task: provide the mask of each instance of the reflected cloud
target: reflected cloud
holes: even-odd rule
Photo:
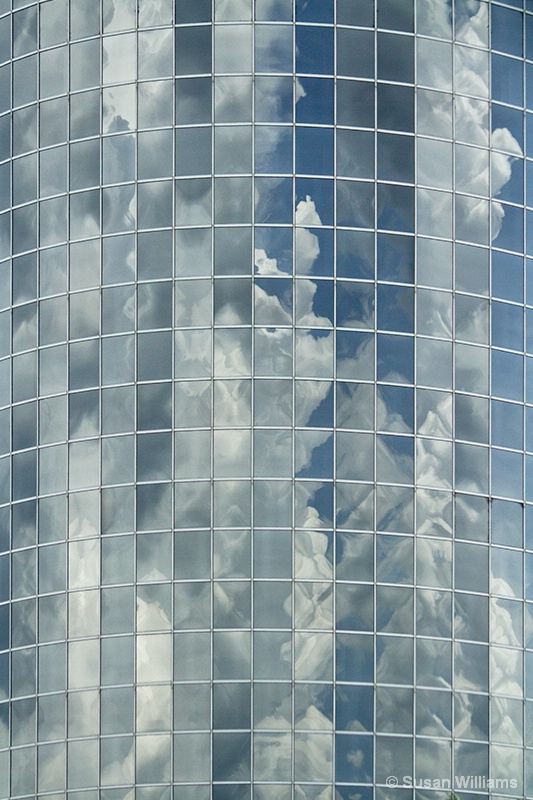
[[[444,489],[451,487],[452,475],[452,447],[450,442],[444,442],[435,440],[423,439],[417,439],[417,483],[424,486]]]
[[[521,647],[523,642],[522,627],[522,610],[521,603],[503,599],[496,598],[492,598],[491,603],[491,642],[499,644],[514,647]]]
[[[498,128],[492,132],[492,145],[494,149],[506,149],[510,154],[492,151],[491,155],[492,207],[492,239],[496,240],[501,231],[505,221],[505,206],[494,199],[498,197],[504,187],[511,178],[513,162],[518,158],[523,158],[524,154],[519,144],[507,128]]]
[[[101,775],[102,786],[125,785],[133,782],[134,770],[135,763],[133,738],[128,737],[122,738],[115,738],[111,740],[106,740],[106,747],[102,754]],[[127,794],[128,800],[132,800],[133,796],[133,790]]]
[[[170,29],[154,31],[138,34],[138,65],[139,77],[145,78],[166,76],[172,68],[173,31]]]
[[[292,330],[279,328],[265,328],[256,328],[255,335],[255,375],[260,376],[290,376],[292,371],[293,355]],[[279,305],[275,306],[279,310]]]
[[[455,721],[455,735],[459,737],[469,739],[476,738],[484,740],[488,738],[488,698],[465,693],[455,693],[455,707],[454,711]]]
[[[137,687],[136,698],[136,709],[137,731],[159,731],[168,729],[170,725],[171,695],[171,689],[170,685],[162,686],[158,685],[148,686]]]
[[[331,735],[312,733],[296,733],[295,738],[295,780],[318,782],[330,782],[332,777],[332,750],[333,740]],[[322,800],[322,797],[330,799],[330,787],[326,787],[326,789],[315,796],[315,800]],[[310,795],[300,795],[308,798]]]
[[[99,536],[98,507],[98,498],[96,494],[91,492],[80,494],[71,494],[69,505],[69,538]]]
[[[123,30],[132,27],[135,21],[135,14],[133,10],[133,4],[130,2],[120,2],[120,0],[104,0],[103,5],[103,18],[104,30],[107,32],[114,30]]]
[[[116,36],[105,37],[103,41],[102,53],[103,73],[104,83],[108,83],[132,81],[136,79],[136,37],[134,33],[121,33]],[[117,18],[118,29],[121,31],[134,26],[134,20],[130,20],[128,24],[121,24]],[[127,4],[121,3],[118,9],[127,9]]]
[[[296,336],[296,350],[297,372],[298,376],[331,378],[333,368],[333,333],[329,332],[324,335],[316,335],[315,332],[310,332],[303,330],[298,330]]]
[[[170,609],[163,608],[160,602],[157,598],[152,600],[149,599],[149,592],[147,590],[151,587],[145,587],[144,591],[140,588],[137,597],[137,629],[144,631],[171,630]],[[148,595],[148,597],[143,598],[141,594]]]
[[[256,282],[254,286],[255,312],[256,322],[260,324],[276,325],[281,324],[290,325],[292,322],[292,285],[286,281],[282,282],[267,281],[260,284]],[[275,268],[276,261],[272,258],[271,263],[273,262]]]
[[[313,225],[322,226],[322,221],[316,209],[315,201],[308,195],[306,195],[306,199],[298,202],[296,209],[296,215],[295,219],[296,225],[305,226]]]
[[[104,133],[112,133],[135,130],[136,110],[136,104],[135,85],[126,85],[109,88],[104,90],[103,99],[103,127]]]
[[[171,634],[156,634],[154,635],[141,635],[137,637],[137,679],[141,682],[150,682],[167,681],[171,680],[171,661],[172,639]]]
[[[491,725],[494,739],[507,744],[512,743],[521,744],[523,735],[522,712],[522,706],[521,701],[508,698],[498,698],[494,697],[491,703]]]
[[[454,81],[456,94],[454,100],[456,136],[467,143],[487,146],[489,135],[488,106],[490,72],[489,55],[487,51],[488,4],[469,0],[455,7]],[[492,240],[497,238],[504,224],[505,207],[496,199],[510,178],[513,159],[524,156],[521,147],[507,128],[496,128],[491,135],[491,144],[496,150],[505,149],[507,154],[493,152],[492,171]],[[488,183],[487,151],[469,148],[459,145],[457,149],[458,164],[456,188],[466,192],[486,194]],[[486,201],[458,197],[456,235],[463,240],[488,244],[488,211]],[[452,35],[450,6],[445,2],[434,3],[429,0],[421,0],[417,13],[419,32],[450,39]],[[448,88],[451,78],[451,66],[448,56],[449,49],[442,49],[442,58],[435,57],[435,47],[427,47],[423,39],[418,51],[419,70],[431,77],[429,83],[435,87]],[[445,109],[440,93],[424,93],[426,112],[433,123],[434,133],[444,124],[451,129],[451,108]],[[442,209],[437,202],[433,208],[424,208],[424,230],[438,231]],[[443,114],[450,119],[441,119]]]
[[[311,785],[301,786],[294,786],[295,792],[294,797],[298,800],[333,800],[332,787],[328,786],[324,787],[320,786],[315,787]],[[360,800],[359,795],[356,795],[354,800]]]
[[[491,690],[496,693],[519,698],[523,696],[523,666],[522,651],[518,649],[511,649],[507,648],[493,647],[491,650]]]
[[[136,757],[135,761],[136,777],[140,783],[149,783],[157,781],[169,781],[171,772],[171,740],[170,734],[165,735],[136,736]]]
[[[488,43],[487,41],[488,25],[488,7],[486,3],[479,0],[462,0],[456,3],[455,12],[456,40],[478,47],[486,47]]]
[[[291,757],[292,745],[290,733],[254,734],[254,780],[291,780]]]
[[[332,527],[332,492],[333,488],[331,483],[326,483],[306,481],[298,481],[295,487],[294,503],[295,507],[295,521],[296,525],[311,529],[327,527]]]
[[[98,588],[95,590],[71,593],[69,597],[69,636],[73,637],[92,636],[98,635],[100,628],[100,600]]]
[[[332,319],[324,316],[317,316],[313,307],[317,299],[320,300],[320,289],[324,288],[325,284],[320,285],[312,281],[305,280],[305,281],[300,280],[297,284],[297,323],[301,325],[317,327],[332,327]]]
[[[256,328],[255,339],[256,374],[278,376],[291,374],[293,342],[291,330],[264,328]],[[332,375],[333,338],[331,333],[319,337],[310,331],[298,330],[296,342],[296,354],[298,374],[309,377],[328,377]],[[256,319],[264,324],[292,323],[292,316],[288,285],[279,281],[263,281],[255,284]],[[314,281],[299,280],[298,295],[299,321],[305,325],[319,327],[331,324],[330,320],[315,313],[313,307],[318,288]],[[319,431],[298,438],[294,470],[296,474],[312,463],[314,452],[331,436],[329,431]],[[310,272],[320,253],[319,238],[304,229],[297,229],[297,250],[304,253],[303,261],[298,261],[300,272]],[[330,387],[326,382],[305,382],[306,396],[301,398],[303,406],[300,424],[305,424],[323,401]],[[281,275],[276,258],[270,258],[266,249],[256,249],[255,254],[255,267],[260,275]],[[271,448],[272,473],[264,471],[265,451],[261,453],[261,475],[277,474],[279,458],[288,466],[285,442],[282,454]],[[310,215],[316,223],[318,217],[313,201],[309,198],[299,203],[300,212],[307,220]],[[307,524],[316,525],[320,518],[320,511],[307,501]]]
[[[98,539],[89,539],[76,542],[70,542],[69,547],[69,588],[74,589],[83,588],[98,585],[100,574],[100,551]]]
[[[210,281],[199,280],[201,281],[180,281],[175,284],[175,325],[179,327],[186,327],[190,326],[197,327],[210,324],[212,305],[212,290]],[[158,302],[157,289],[161,284],[155,284],[148,288],[143,298],[146,306],[154,305],[156,313],[151,312],[153,317],[157,317],[157,306]],[[148,313],[151,308],[145,308],[143,313]],[[143,311],[139,307],[139,314]],[[166,283],[164,286],[166,291]]]
[[[212,354],[212,335],[210,330],[202,330],[182,331],[176,330],[175,335],[175,377],[204,377],[209,376],[211,370]]]
[[[224,377],[250,375],[251,350],[251,339],[249,330],[228,328],[215,330],[214,365],[215,376]]]
[[[287,274],[277,268],[277,260],[274,258],[269,258],[265,250],[260,249],[256,249],[254,257],[254,265],[259,275],[283,275]]]
[[[440,0],[436,3],[435,0],[418,0],[417,7],[417,22],[418,32],[422,34],[430,33],[432,36],[441,37],[445,39],[450,39],[452,34],[452,9],[450,0]]]
[[[310,628],[329,629],[333,627],[333,604],[332,583],[325,583],[312,582],[308,583],[296,583],[294,592],[295,614],[295,627],[306,629]]]
[[[418,399],[419,403],[418,414],[419,419],[418,424],[418,433],[429,436],[438,437],[451,438],[452,428],[452,394],[439,392],[425,391],[419,393]]]
[[[55,745],[41,746],[39,756],[39,761],[38,765],[39,773],[38,777],[39,791],[56,791],[65,789],[65,744]]]
[[[139,24],[145,27],[168,24],[172,22],[171,5],[167,0],[139,0]]]
[[[318,237],[312,233],[308,229],[300,227],[296,229],[295,237],[296,249],[296,264],[298,274],[309,274],[315,262],[320,254],[320,249]],[[307,211],[300,213],[305,219],[305,224],[321,224],[320,221],[307,220],[307,215],[312,216],[307,208]],[[300,206],[302,206],[303,201],[298,204],[296,215],[298,224],[298,217]],[[314,202],[312,205],[314,210]]]
[[[333,569],[331,545],[331,535],[323,532],[311,531],[298,531],[295,536],[294,575],[296,579],[333,579]]]
[[[251,620],[251,609],[250,586],[249,582],[231,582],[215,582],[213,592],[214,600],[214,623],[217,628],[249,627]]]

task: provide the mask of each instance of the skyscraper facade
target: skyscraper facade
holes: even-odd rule
[[[533,86],[533,0],[0,0],[0,800],[413,800],[533,798],[533,573],[533,264]]]

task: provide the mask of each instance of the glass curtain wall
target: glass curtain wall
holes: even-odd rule
[[[533,284],[533,80],[533,0],[2,0],[0,8],[0,799],[8,800],[449,800],[451,790],[467,800],[533,797],[533,677]]]

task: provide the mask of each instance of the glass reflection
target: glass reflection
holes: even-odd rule
[[[93,38],[70,45],[72,98],[48,98],[49,85],[66,92],[63,46],[66,41],[67,2],[56,0],[14,13],[15,103],[35,102],[36,42],[43,48],[39,138],[43,151],[36,162],[36,107],[19,108],[13,117],[13,146],[0,130],[0,152],[15,155],[13,197],[18,204],[49,198],[39,209],[42,233],[37,241],[37,207],[24,204],[13,216],[14,251],[44,247],[39,264],[24,255],[13,264],[12,319],[2,352],[13,350],[13,400],[2,448],[16,450],[5,486],[13,489],[13,543],[24,548],[36,542],[35,491],[55,494],[39,502],[39,553],[16,551],[12,559],[12,736],[16,794],[64,792],[66,758],[71,792],[97,780],[95,743],[99,719],[95,685],[102,680],[102,783],[105,800],[126,800],[131,782],[170,782],[170,676],[181,682],[174,689],[174,776],[182,800],[207,800],[210,758],[209,726],[214,719],[215,800],[247,797],[253,768],[258,800],[287,800],[292,779],[296,798],[332,800],[332,720],[335,701],[337,779],[339,797],[370,798],[373,723],[379,776],[412,763],[408,735],[416,724],[418,773],[451,760],[451,629],[453,608],[457,765],[488,767],[488,636],[495,646],[490,669],[492,767],[501,773],[521,741],[522,554],[521,455],[523,440],[521,361],[523,342],[521,265],[495,252],[490,283],[498,299],[489,317],[488,230],[499,248],[515,251],[521,201],[521,84],[513,26],[522,15],[503,7],[492,8],[493,76],[497,102],[491,110],[492,163],[488,163],[487,3],[455,4],[453,47],[451,13],[444,3],[418,3],[416,43],[412,11],[388,0],[377,3],[377,63],[371,2],[296,2],[296,83],[293,79],[292,8],[287,0],[256,0],[254,31],[249,0],[217,0],[213,8],[215,83],[211,84],[211,3],[104,2],[102,158],[94,138],[100,130],[100,42]],[[39,689],[61,692],[64,687],[65,581],[69,581],[70,688],[68,752],[57,740],[65,737],[65,709],[60,693],[41,697],[38,718],[26,695],[35,691],[34,639],[40,635]],[[491,501],[492,557],[488,559],[488,335],[499,349],[492,362],[491,446],[491,490],[509,499]],[[73,40],[99,35],[101,14],[74,1],[68,9]],[[417,234],[417,301],[414,306],[413,191],[413,153],[415,56],[417,65],[417,151]],[[65,224],[67,122],[72,140],[70,167],[70,273],[63,267]],[[104,208],[102,357],[99,353],[100,219],[99,162],[103,164]],[[171,797],[164,786],[138,788],[140,800]],[[211,118],[215,119],[214,235],[211,187],[211,170]],[[254,659],[254,753],[251,757],[251,645]],[[37,785],[26,750],[39,736]],[[378,119],[378,194],[374,190],[374,119]],[[338,72],[335,145],[332,138],[334,61]],[[414,617],[419,691],[412,697]],[[39,424],[36,409],[35,349],[40,353]],[[130,636],[137,632],[136,697]],[[173,214],[168,177],[178,168]],[[102,496],[102,542],[99,546],[99,481],[105,486]],[[76,490],[69,500],[69,545],[66,541],[66,488]],[[457,196],[452,231],[451,189],[475,194]],[[6,378],[0,385],[6,407],[12,387]],[[337,691],[330,691],[336,646]],[[210,624],[216,626],[212,675]],[[134,178],[143,182],[136,212]],[[36,485],[37,430],[42,448]],[[334,204],[332,147],[338,178]],[[254,185],[252,216],[251,169],[261,174]],[[96,637],[102,628],[101,674]],[[413,542],[415,476],[417,541]],[[331,532],[335,491],[337,531]],[[293,197],[293,165],[300,174]],[[209,680],[215,676],[212,714]]]

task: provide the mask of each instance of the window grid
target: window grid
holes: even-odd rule
[[[489,53],[489,41],[479,40],[474,46],[458,11],[453,27],[433,37],[420,5],[412,29],[386,23],[393,6],[383,1],[360,26],[347,24],[348,6],[338,0],[335,17],[322,19],[325,7],[297,3],[295,20],[231,19],[231,4],[216,3],[213,30],[292,30],[294,63],[285,76],[294,79],[290,121],[262,119],[262,101],[256,90],[249,117],[181,124],[176,110],[158,124],[157,118],[130,120],[127,129],[103,128],[84,136],[65,135],[73,121],[71,106],[64,133],[56,143],[43,144],[44,112],[36,123],[35,141],[17,143],[15,120],[23,121],[46,104],[100,90],[100,83],[27,100],[13,113],[14,151],[7,145],[2,162],[13,171],[13,201],[9,197],[3,220],[12,213],[14,250],[1,249],[6,324],[2,321],[2,366],[13,363],[13,396],[5,379],[0,404],[12,431],[2,443],[1,476],[13,458],[13,495],[2,491],[2,511],[13,516],[12,617],[22,635],[23,604],[39,599],[39,626],[26,645],[12,642],[13,675],[41,632],[48,609],[69,591],[69,629],[39,645],[41,671],[37,685],[13,687],[11,797],[101,788],[101,796],[112,796],[113,781],[106,770],[105,746],[128,748],[130,741],[98,727],[77,733],[76,698],[69,710],[67,787],[53,779],[24,784],[27,747],[34,742],[42,710],[27,742],[20,715],[37,690],[44,701],[62,697],[62,688],[48,688],[47,653],[68,637],[71,666],[68,698],[90,697],[111,667],[108,654],[136,638],[137,673],[110,685],[106,692],[137,686],[137,771],[119,784],[132,785],[135,780],[147,787],[136,791],[149,797],[148,786],[175,783],[174,797],[198,798],[213,777],[213,797],[249,797],[249,790],[236,786],[256,782],[259,797],[311,797],[314,786],[324,787],[324,798],[335,780],[341,797],[349,787],[385,781],[380,764],[412,757],[405,748],[416,730],[415,775],[423,776],[429,753],[439,752],[445,765],[452,758],[448,744],[456,736],[455,771],[464,769],[472,743],[492,742],[492,775],[501,775],[503,759],[515,766],[522,735],[517,722],[521,679],[519,622],[513,623],[513,638],[504,638],[498,629],[498,615],[516,615],[517,600],[530,598],[504,580],[521,572],[522,506],[531,501],[521,453],[529,449],[521,407],[529,398],[521,293],[502,297],[494,291],[500,257],[528,255],[527,231],[522,234],[524,189],[528,188],[528,176],[501,195],[516,165],[529,153],[512,132],[524,98],[494,96],[501,121],[509,120],[507,142],[492,129],[489,164],[488,119],[468,133],[467,114],[487,111],[489,90],[465,91],[459,71]],[[284,678],[259,673],[257,698],[249,701],[250,721],[237,727],[216,727],[213,776],[207,769],[188,772],[179,757],[182,739],[170,746],[170,734],[180,722],[179,707],[174,710],[172,728],[166,710],[172,675],[169,656],[151,681],[144,656],[157,644],[167,649],[171,630],[176,638],[175,663],[181,663],[180,641],[202,634],[213,636],[215,669],[223,669],[223,644],[241,643],[251,665],[263,662],[241,635],[289,632],[292,656]],[[122,580],[102,584],[102,600],[115,589],[129,595],[130,631],[77,627],[83,595],[91,602],[102,583],[93,546],[132,542],[131,569]],[[70,182],[51,194],[30,161],[38,156],[41,165],[68,141],[74,154],[101,140],[105,159],[135,141],[134,171],[105,179],[100,167],[86,185],[71,184],[78,165],[70,160]],[[169,174],[145,173],[140,142],[164,142],[164,133],[195,132],[189,144],[191,158],[195,143],[212,127],[208,162],[189,174],[180,173],[173,146]],[[513,24],[522,16],[519,4],[479,4],[478,14],[491,11],[493,92],[522,57],[495,39],[501,18]],[[101,35],[88,21],[88,35],[73,38],[110,46],[126,37],[146,43],[175,24],[169,16],[143,26],[128,14],[118,28],[112,17]],[[290,580],[287,626],[255,624],[261,608],[251,591],[242,628],[239,618],[239,590],[282,591],[279,587]],[[292,573],[283,577],[256,574],[254,554],[270,529],[272,536],[288,531]],[[294,684],[289,717],[277,726],[278,740],[269,739],[253,711],[261,708],[261,692]],[[418,125],[409,130],[380,122],[379,94],[413,88]],[[335,80],[334,115],[323,122],[300,116],[296,88]],[[256,256],[252,275],[249,246],[229,259],[235,271],[212,271],[211,242],[206,258],[200,249],[215,227],[215,256],[231,243],[229,232],[254,227]],[[341,44],[350,33],[371,33],[375,45],[371,75],[343,74],[338,65],[346,57]],[[201,577],[178,577],[169,567],[175,542],[203,533]],[[381,72],[380,43],[393,40],[398,48],[414,45],[414,79],[397,81]],[[259,137],[292,131],[290,164],[285,169],[258,170]],[[170,85],[174,72],[154,76],[143,75],[140,60],[125,82],[107,81],[105,62],[98,64],[105,97],[113,101],[113,89],[137,86],[139,110],[155,82]],[[220,677],[205,654],[202,677],[178,678],[175,687],[212,687],[217,699],[253,677],[247,665],[241,677]],[[43,565],[42,581],[53,579],[46,555],[59,550],[66,570],[58,589],[13,580],[35,551]],[[371,133],[372,171],[361,175],[342,159],[343,132]],[[255,758],[250,777],[235,779],[221,747],[241,747],[238,731],[255,731]],[[445,87],[425,79],[424,48],[447,42],[456,56]],[[339,118],[343,91],[378,92],[370,126]],[[171,557],[160,562],[166,571],[144,581],[139,571],[139,548],[151,536],[167,538]],[[454,699],[448,689],[431,685],[424,674],[431,647],[446,649],[454,660]],[[235,171],[212,172],[221,152],[218,145],[233,135],[249,139],[250,161]],[[331,67],[307,69],[312,52],[296,54],[294,43],[307,37],[333,35]],[[421,152],[449,153],[451,182],[423,180]],[[28,48],[21,39],[12,54],[17,73],[39,51],[42,62],[66,43],[41,40]],[[166,590],[196,592],[208,616],[180,630],[185,594],[172,602]],[[425,700],[437,703],[436,696],[450,696],[448,727],[428,732],[424,727]],[[287,749],[285,723],[295,738],[288,766],[279,760],[275,783],[260,764],[269,748]],[[176,33],[212,30],[199,3],[197,13],[179,3]],[[374,634],[373,670],[356,675],[348,670],[356,641],[363,646]],[[433,116],[454,87],[455,124],[444,134],[423,103],[434,103]],[[326,753],[337,730],[337,761],[334,771],[328,758],[308,772],[302,767],[313,741]],[[416,272],[410,275],[385,271],[401,257],[400,243],[417,241]],[[102,671],[78,675],[76,654],[94,648],[101,635]],[[238,565],[223,572],[223,554],[230,555],[237,537],[250,538],[246,574]],[[140,424],[142,390],[165,402],[153,427]],[[346,713],[356,699],[372,710],[370,727],[344,728]],[[77,773],[77,745],[102,736],[102,754],[86,759],[92,770]],[[394,173],[394,147],[403,148],[412,138],[418,157],[404,174]],[[270,206],[270,216],[248,196],[228,217],[229,200],[252,187],[280,207]],[[447,575],[425,576],[424,552],[448,552]],[[98,241],[98,258],[87,277],[76,266],[83,242]],[[431,255],[455,241],[455,268],[446,258],[442,275],[427,267]],[[298,662],[298,649],[311,644],[329,657],[326,673],[317,664]],[[52,3],[16,4],[4,19],[15,21],[35,8],[42,21]],[[301,703],[306,697],[315,715],[322,714],[322,733],[301,726]],[[39,742],[40,776],[52,744],[60,757],[67,732]],[[482,189],[462,166],[486,153],[486,176]],[[51,264],[68,243],[70,249],[70,274],[59,271],[46,286]],[[143,767],[145,746],[162,756],[164,771],[155,778]],[[321,143],[331,166],[307,165],[308,147]],[[442,617],[432,632],[425,616],[431,598],[442,603]],[[111,299],[130,294],[128,308],[115,329]],[[473,687],[465,679],[468,664],[487,664],[487,682],[481,674]],[[475,575],[461,575],[462,558],[479,564],[479,588],[468,588]],[[47,225],[64,215],[60,202],[70,203],[70,224],[56,234]],[[120,202],[139,197],[133,217],[110,215]],[[140,244],[160,241],[155,275]],[[222,598],[233,608],[233,626],[217,626]],[[153,627],[144,628],[138,604],[152,598]],[[140,715],[150,691],[160,712],[144,723]],[[505,706],[514,721],[509,740],[497,730]],[[370,571],[360,576],[358,558],[344,554],[358,542]],[[39,285],[23,264],[39,252],[41,275]],[[46,509],[69,505],[69,534],[62,513],[50,524]],[[348,758],[353,742],[359,746],[365,766],[357,771]],[[379,212],[389,204],[392,215],[412,203],[408,221],[397,216],[390,221]],[[64,297],[63,331],[47,329]],[[61,398],[70,397],[70,430],[61,424]],[[211,74],[211,67],[176,77],[177,85]],[[488,620],[488,598],[491,597],[491,631],[472,627],[477,615]],[[92,576],[79,576],[80,552],[93,566]],[[208,740],[194,740],[206,764],[211,753]],[[197,408],[202,383],[208,384],[209,406]],[[474,708],[486,727],[467,727]],[[386,706],[394,701],[399,712],[384,723]],[[387,672],[387,663],[405,664],[405,674]],[[163,249],[163,233],[173,232],[170,255]],[[370,214],[353,211],[366,202],[376,201]],[[206,735],[215,724],[214,709],[205,718]],[[63,348],[62,373],[50,370]],[[177,465],[188,438],[187,468]],[[280,243],[285,231],[293,243],[288,254]],[[92,297],[103,321],[95,328],[96,312],[89,313]],[[356,598],[368,598],[354,621]],[[338,686],[334,705],[326,694],[332,684]],[[251,39],[251,72],[259,39]],[[31,385],[39,351],[39,384]],[[404,608],[405,621],[392,623],[395,613]],[[70,483],[66,483],[67,443],[70,459]],[[6,265],[13,259],[13,290]],[[295,199],[295,211],[287,211],[286,198]],[[503,185],[496,191],[498,170],[503,170]],[[367,232],[371,237],[371,253],[364,251]],[[186,197],[196,195],[186,217]],[[220,78],[235,77],[229,68],[221,71]],[[281,177],[291,190],[281,195]],[[29,425],[28,439],[21,432],[23,422]],[[39,499],[39,515],[35,522],[33,507]],[[337,653],[329,636],[336,630]],[[1,596],[4,613],[11,598]],[[498,681],[505,662],[508,675]]]

